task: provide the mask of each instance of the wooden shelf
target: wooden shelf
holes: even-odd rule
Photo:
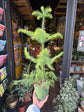
[[[84,61],[73,61],[70,63],[77,63],[82,62],[83,64]]]
[[[81,74],[82,73],[83,75],[84,71],[73,71],[75,72],[70,72],[70,74],[77,73],[77,74]]]

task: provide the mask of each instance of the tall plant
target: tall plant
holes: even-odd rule
[[[51,85],[51,86],[54,86],[54,82],[57,78],[55,75],[53,71],[54,71],[54,69],[52,65],[54,61],[58,58],[63,55],[62,54],[63,54],[63,52],[60,53],[60,54],[57,55],[58,55],[52,58],[50,58],[51,55],[50,55],[50,52],[47,50],[47,48],[45,48],[45,43],[54,38],[53,38],[60,37],[60,38],[63,38],[62,35],[60,33],[56,33],[51,35],[49,34],[45,31],[45,20],[46,18],[50,18],[51,19],[52,17],[51,11],[53,10],[49,7],[44,8],[43,6],[41,7],[41,12],[37,10],[37,11],[34,11],[32,14],[32,15],[36,16],[38,21],[39,20],[42,19],[42,24],[41,24],[41,28],[36,28],[35,32],[32,31],[28,31],[23,29],[20,29],[18,30],[19,33],[21,32],[21,33],[27,34],[28,36],[30,36],[30,37],[32,40],[35,40],[41,44],[41,47],[42,47],[41,52],[38,54],[38,58],[34,58],[34,57],[30,56],[29,52],[27,52],[27,48],[25,47],[24,52],[27,59],[31,60],[32,62],[34,62],[36,65],[35,65],[35,70],[31,72],[30,74],[24,74],[24,75],[27,79],[31,79],[32,83],[38,83],[38,84],[36,84],[35,89],[36,90],[36,94],[39,100],[40,99],[40,100],[44,100],[45,96],[46,93],[48,93],[46,90],[46,89],[49,90],[49,87]],[[49,71],[45,66],[47,66],[52,71]],[[44,89],[41,88],[44,88]],[[46,87],[46,89],[45,88]],[[45,91],[44,90],[45,89]],[[41,92],[41,93],[40,93]]]

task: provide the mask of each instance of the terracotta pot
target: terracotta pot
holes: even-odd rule
[[[29,101],[31,96],[29,95],[31,94],[26,94],[24,97],[24,101],[25,103]]]
[[[25,103],[20,104],[22,103],[20,103],[19,106],[19,112],[24,112],[25,110]]]

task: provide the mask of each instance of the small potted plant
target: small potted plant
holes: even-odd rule
[[[7,95],[6,102],[7,107],[10,109],[16,108],[17,106],[18,101],[18,97],[16,93],[15,92],[15,88],[13,82],[12,82],[9,84],[8,85],[7,91],[8,91],[6,95]]]
[[[14,81],[15,87],[16,85],[15,89],[18,95],[19,103],[19,112],[24,112],[25,110],[24,95],[25,94],[24,91],[24,87],[20,82],[16,81]]]
[[[36,16],[38,20],[42,19],[42,27],[40,28],[36,28],[34,32],[32,31],[28,31],[23,29],[19,29],[18,32],[19,33],[23,33],[28,35],[32,40],[36,40],[39,44],[40,42],[41,48],[41,50],[37,57],[38,58],[35,58],[32,56],[27,52],[27,48],[24,49],[24,51],[26,58],[30,60],[35,63],[35,69],[33,72],[32,70],[30,74],[25,74],[27,78],[27,80],[31,79],[31,80],[34,85],[34,86],[36,93],[38,99],[40,100],[44,100],[46,96],[47,94],[48,96],[49,86],[54,86],[55,79],[56,81],[57,79],[57,78],[54,73],[54,71],[53,73],[54,69],[52,65],[55,60],[61,56],[62,56],[63,52],[62,52],[54,57],[52,58],[50,57],[51,55],[48,49],[46,48],[45,47],[45,43],[49,41],[54,38],[59,38],[57,37],[63,38],[61,34],[60,33],[50,34],[45,31],[45,20],[46,18],[50,18],[51,20],[52,16],[51,11],[52,11],[50,7],[46,7],[45,9],[42,5],[41,9],[41,13],[40,11],[35,11],[31,14],[35,16]],[[48,67],[49,69],[47,69]],[[50,69],[50,71],[48,70]],[[47,65],[47,68],[46,67]]]
[[[60,89],[60,93],[57,97],[57,98],[53,100],[54,103],[58,102],[58,103],[55,107],[56,110],[53,112],[74,112],[77,107],[79,98],[78,92],[74,86],[73,87],[74,79],[71,77],[68,78],[70,79],[66,79],[63,85],[61,85]]]

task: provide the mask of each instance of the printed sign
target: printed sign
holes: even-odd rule
[[[0,69],[0,80],[3,81],[6,77],[7,76],[6,67],[2,67],[4,68]]]
[[[79,31],[79,35],[78,44],[77,51],[79,51],[84,52],[84,31]]]
[[[4,93],[4,89],[2,84],[0,84],[0,96],[2,97]]]
[[[0,6],[0,21],[1,21],[3,13],[3,10]]]
[[[4,49],[6,42],[5,40],[0,40],[0,51],[4,50]]]
[[[4,30],[5,30],[5,26],[1,24],[0,25],[0,37],[3,36]]]
[[[3,65],[6,60],[7,56],[8,55],[0,55],[0,67]]]

